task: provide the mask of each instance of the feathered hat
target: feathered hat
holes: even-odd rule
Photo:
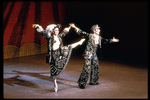
[[[59,28],[60,30],[61,26],[60,24],[51,24],[46,27],[46,32],[48,33],[50,33],[48,32],[53,33],[53,31],[55,28]]]

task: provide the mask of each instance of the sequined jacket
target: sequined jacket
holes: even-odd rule
[[[46,60],[48,59],[49,60],[45,62],[49,63],[51,62],[52,52],[52,47],[54,42],[54,38],[53,35],[51,35],[49,36],[44,29],[43,31],[39,33],[41,35],[46,38],[48,42],[47,41],[48,47],[48,53],[49,55]],[[70,31],[63,30],[63,32],[59,33],[58,38],[60,42],[59,48],[60,50],[63,46],[62,38]]]
[[[93,34],[91,33],[89,33],[82,31],[80,28],[77,32],[77,34],[81,35],[84,39],[85,37],[87,41],[85,52],[84,58],[87,59],[91,59],[95,54],[96,56],[97,47],[100,46],[98,47],[102,48],[102,45],[100,44],[105,43],[111,43],[112,42],[111,39],[107,39],[103,38],[100,36],[97,37],[99,38],[97,42],[99,43],[96,43],[95,39],[96,40]]]

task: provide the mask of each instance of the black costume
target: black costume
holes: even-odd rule
[[[50,67],[51,71],[50,69],[51,73],[51,78],[53,79],[57,78],[60,73],[63,72],[63,71],[68,63],[68,61],[70,58],[70,57],[72,50],[72,46],[68,45],[69,46],[63,46],[63,43],[61,38],[65,36],[68,32],[69,31],[64,31],[61,33],[59,33],[58,38],[60,42],[59,48],[57,50],[53,50],[52,45],[53,47],[53,43],[56,41],[54,41],[54,37],[53,35],[49,36],[47,35],[46,31],[43,30],[43,31],[39,33],[48,40],[48,54],[49,52],[48,61],[49,65],[50,63],[51,69]]]
[[[85,59],[83,70],[81,74],[79,80],[78,78],[78,83],[80,88],[85,88],[89,75],[91,69],[90,80],[90,84],[93,85],[98,84],[98,82],[97,82],[99,78],[98,58],[96,53],[97,49],[97,48],[99,45],[101,49],[101,43],[111,43],[111,39],[105,39],[100,36],[98,36],[99,40],[98,38],[97,44],[96,42],[95,39],[96,41],[94,34],[91,33],[91,34],[85,32],[80,29],[76,32],[84,38],[86,38],[87,42],[87,43],[85,51],[84,59]]]

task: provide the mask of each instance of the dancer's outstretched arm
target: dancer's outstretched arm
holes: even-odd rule
[[[75,29],[76,33],[80,35],[84,38],[88,38],[89,37],[89,33],[86,32],[81,30],[80,28],[76,27],[74,23],[70,23],[69,25],[73,28]]]
[[[111,38],[111,42],[119,42],[119,39],[116,39],[114,36],[112,40]]]
[[[41,32],[45,30],[42,28],[43,27],[38,24],[33,24],[32,27],[37,29],[38,32]]]
[[[43,28],[41,28],[43,27],[38,24],[33,24],[32,27],[35,28],[36,28],[37,32],[38,32],[44,37],[47,39],[49,39],[50,38],[46,32]]]
[[[110,43],[119,42],[119,39],[116,39],[114,36],[113,39],[108,39],[102,38],[103,43]]]
[[[71,28],[71,26],[64,28],[63,32],[60,33],[59,36],[62,37],[66,36],[69,32],[69,31]]]

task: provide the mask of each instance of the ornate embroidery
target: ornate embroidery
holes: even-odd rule
[[[59,47],[61,48],[52,52],[52,60],[50,64],[51,68],[51,78],[55,78],[59,76],[57,75],[60,75],[61,71],[62,73],[65,68],[67,64],[70,57],[71,52],[72,50],[71,46],[62,46],[64,47]]]
[[[84,85],[85,86],[87,82],[89,76],[90,70],[91,68],[90,83],[95,84],[96,84],[99,78],[98,62],[98,59],[96,53],[98,45],[99,44],[96,44],[95,40],[93,39],[95,39],[91,33],[89,36],[89,40],[88,40],[85,52],[84,59],[85,57],[85,61],[84,65],[83,70],[78,81],[79,86],[82,85]],[[99,40],[97,42],[99,43],[101,42],[98,42]]]

